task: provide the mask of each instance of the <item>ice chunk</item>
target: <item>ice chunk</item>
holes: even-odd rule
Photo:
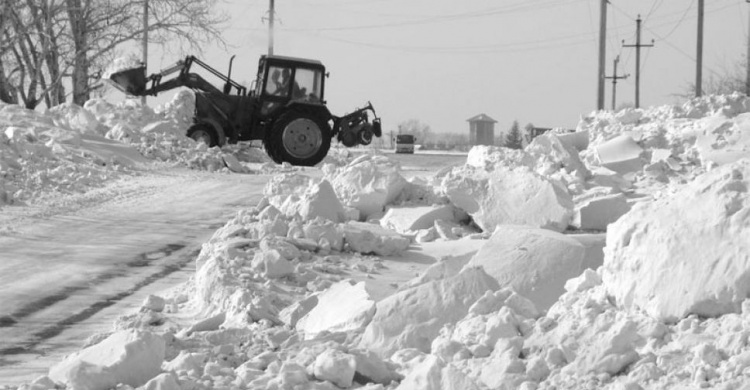
[[[511,287],[519,294],[531,300],[539,310],[546,311],[564,292],[564,284],[568,279],[578,276],[584,270],[582,265],[585,255],[585,248],[575,240],[565,235],[552,231],[524,226],[509,226],[499,226],[490,239],[469,262],[465,267],[482,266],[487,273],[498,281],[501,287]]]
[[[317,305],[296,323],[296,328],[304,333],[306,338],[312,338],[322,331],[335,332],[350,332],[362,329],[369,324],[375,313],[375,303],[370,296],[365,287],[365,282],[355,283],[348,280],[344,280],[333,285],[317,296]]]
[[[313,367],[313,373],[317,379],[330,381],[337,386],[343,388],[349,388],[352,384],[356,366],[356,362],[354,356],[332,349],[328,349],[316,357]]]
[[[630,135],[624,134],[612,139],[597,146],[596,150],[601,165],[609,169],[618,173],[623,174],[630,172],[636,172],[642,169],[643,163],[640,157],[643,150],[633,139]]]
[[[440,206],[401,207],[390,207],[380,222],[381,226],[394,230],[400,233],[404,233],[415,230],[428,229],[433,226],[434,221],[438,219],[449,221],[456,221],[455,212],[453,205],[444,205]]]
[[[432,341],[438,334],[440,329],[444,324],[453,323],[465,316],[470,306],[488,290],[496,290],[498,286],[497,282],[489,276],[480,268],[470,268],[452,277],[426,283],[397,293],[377,303],[377,309],[372,321],[366,328],[361,340],[360,346],[371,350],[385,357],[400,349],[413,347],[425,352],[429,352]]]
[[[561,231],[567,228],[573,213],[573,201],[567,191],[544,177],[524,168],[508,169],[502,168],[489,172],[462,167],[454,169],[443,178],[441,185],[443,191],[453,204],[470,214],[475,222],[485,231],[491,231],[500,224],[521,224]]]
[[[574,219],[573,217],[572,225],[580,229],[605,231],[610,223],[614,222],[630,210],[632,206],[623,194],[612,194],[610,195],[599,196],[576,205]]]
[[[369,223],[350,221],[343,226],[345,240],[349,247],[354,251],[366,254],[369,253],[374,253],[381,256],[386,256],[397,255],[407,249],[410,244],[410,240],[393,231],[381,227],[381,226]]]
[[[66,384],[69,388],[88,390],[112,388],[121,383],[136,387],[143,385],[161,372],[161,365],[165,356],[165,342],[163,338],[150,332],[135,330],[125,330],[116,332],[99,343],[68,356],[61,362],[50,368],[49,377],[54,381]]]

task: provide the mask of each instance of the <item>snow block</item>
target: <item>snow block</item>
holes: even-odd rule
[[[318,299],[317,295],[313,295],[295,302],[283,309],[279,314],[279,320],[283,322],[286,326],[295,327],[299,320],[309,313],[318,303]]]
[[[332,250],[341,251],[343,250],[344,242],[344,234],[342,229],[336,224],[329,220],[317,218],[312,221],[307,222],[302,228],[305,238],[311,240],[320,245],[323,240],[329,244]]]
[[[401,193],[408,183],[401,174],[398,164],[384,156],[372,155],[362,155],[344,167],[328,172],[325,177],[329,180],[342,203],[359,211],[361,220],[367,220],[370,216],[384,211],[385,206],[393,202]]]
[[[324,331],[333,332],[356,332],[368,325],[375,313],[375,302],[371,298],[365,287],[365,282],[353,284],[351,280],[344,280],[333,285],[317,296],[317,305],[296,323],[296,329],[303,332],[307,339],[313,338],[319,333]]]
[[[303,220],[312,220],[318,217],[338,223],[346,220],[346,214],[342,205],[329,181],[323,179],[321,182],[310,186],[303,195],[300,201],[299,212]]]
[[[237,173],[245,173],[246,169],[233,154],[223,153],[221,156],[227,168],[231,171]]]
[[[294,265],[288,260],[277,250],[272,250],[268,251],[257,251],[252,261],[252,268],[263,275],[265,277],[270,279],[279,278],[292,274],[294,271]]]
[[[627,214],[609,226],[602,276],[607,291],[615,297],[618,305],[640,308],[655,318],[669,321],[678,320],[690,314],[709,317],[740,311],[742,302],[750,293],[750,158],[728,165],[722,166],[699,177],[678,193],[647,203],[639,203]]]
[[[459,369],[445,363],[438,357],[434,355],[428,355],[409,372],[396,389],[397,390],[430,390],[434,389],[449,390],[479,390],[480,388],[475,382]]]
[[[381,226],[402,233],[418,230],[431,228],[436,220],[455,221],[455,208],[451,205],[444,205],[440,206],[402,207],[391,207],[380,221]]]
[[[356,367],[356,362],[354,356],[334,349],[328,349],[316,357],[313,367],[313,371],[314,375],[317,379],[329,381],[339,387],[343,388],[347,388],[352,385]]]
[[[161,372],[161,365],[165,356],[165,342],[163,338],[150,332],[135,330],[118,331],[97,344],[84,349],[67,357],[61,362],[50,368],[49,377],[54,381],[66,384],[68,388],[73,388],[77,390],[104,390],[112,388],[121,383],[135,387],[142,386]]]
[[[567,133],[560,133],[555,135],[558,139],[566,145],[572,147],[579,152],[587,149],[589,145],[589,132],[590,131],[586,130]]]
[[[597,145],[596,150],[601,165],[620,174],[624,174],[641,170],[643,166],[640,156],[644,151],[633,139],[630,135],[624,134]]]
[[[356,373],[361,377],[369,382],[379,383],[384,385],[388,385],[393,381],[397,381],[401,379],[401,376],[392,369],[381,358],[371,351],[365,350],[357,350],[355,349],[348,352],[355,357],[356,363]]]
[[[585,248],[577,241],[565,235],[552,231],[525,226],[499,226],[488,241],[464,268],[482,266],[487,273],[498,281],[501,287],[511,287],[519,294],[531,300],[540,311],[546,311],[565,292],[564,285],[568,279],[578,276],[584,269]]]
[[[468,268],[455,276],[423,284],[394,294],[377,303],[375,316],[365,330],[359,346],[373,351],[384,357],[388,357],[399,349],[416,348],[425,353],[430,351],[431,344],[443,325],[456,322],[466,315],[470,306],[488,290],[497,290],[499,286],[496,281],[480,268]]]
[[[381,226],[369,223],[350,221],[343,225],[344,237],[351,250],[365,254],[374,253],[380,256],[386,256],[397,255],[407,249],[411,242],[410,239],[406,238],[395,232],[381,227]]]
[[[566,190],[556,185],[548,179],[525,168],[508,169],[502,168],[489,172],[465,167],[455,168],[444,177],[441,184],[441,189],[448,197],[453,204],[470,214],[475,222],[485,231],[492,231],[499,225],[512,224],[533,226],[558,231],[562,231],[566,229],[572,217],[574,205],[571,197]]]
[[[614,222],[629,211],[632,206],[623,194],[614,194],[597,197],[586,201],[576,206],[572,225],[583,230],[591,230],[606,231],[608,225]]]
[[[557,134],[545,133],[533,139],[531,143],[524,150],[537,160],[537,165],[547,165],[556,168],[563,168],[570,173],[575,171],[583,179],[592,175],[580,159],[578,153],[580,151],[573,146],[562,141]]]
[[[171,373],[163,373],[159,375],[152,379],[144,385],[143,390],[182,390],[178,382],[175,374],[170,372]]]

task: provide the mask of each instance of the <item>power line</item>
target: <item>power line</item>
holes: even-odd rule
[[[573,46],[591,42],[591,38],[572,40],[567,42],[563,39],[559,38],[555,39],[545,39],[533,41],[495,44],[471,46],[414,46],[392,45],[367,42],[361,42],[319,34],[315,34],[311,35],[297,31],[291,31],[279,30],[281,31],[307,37],[312,37],[359,46],[387,50],[392,50],[412,52],[455,54],[503,53],[532,51],[542,49]]]
[[[421,19],[366,25],[331,27],[303,28],[294,28],[288,30],[301,31],[341,31],[374,29],[388,27],[396,27],[420,25],[437,23],[479,18],[511,13],[532,8],[539,9],[540,5],[557,6],[567,5],[587,0],[569,0],[565,2],[554,0],[537,5],[525,3],[502,7],[497,7],[480,10],[471,11],[458,14],[448,15],[429,16]]]

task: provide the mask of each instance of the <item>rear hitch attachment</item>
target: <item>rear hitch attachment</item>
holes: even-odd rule
[[[381,122],[369,101],[367,106],[358,109],[351,113],[334,120],[334,131],[337,135],[338,140],[347,147],[351,147],[357,145],[368,145],[372,142],[373,136],[381,137],[382,133]],[[374,118],[372,122],[369,122],[367,111],[372,111]]]

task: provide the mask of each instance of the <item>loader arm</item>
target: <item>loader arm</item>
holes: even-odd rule
[[[112,74],[110,78],[120,89],[129,94],[137,96],[153,95],[179,87],[186,87],[194,90],[212,93],[222,93],[222,91],[199,75],[190,71],[193,64],[200,66],[213,75],[224,81],[224,93],[229,95],[234,87],[238,95],[246,95],[246,88],[237,83],[207,64],[193,56],[189,56],[158,73],[152,74],[146,78],[144,67],[129,69]],[[174,73],[179,73],[174,77],[162,82],[163,78]]]

